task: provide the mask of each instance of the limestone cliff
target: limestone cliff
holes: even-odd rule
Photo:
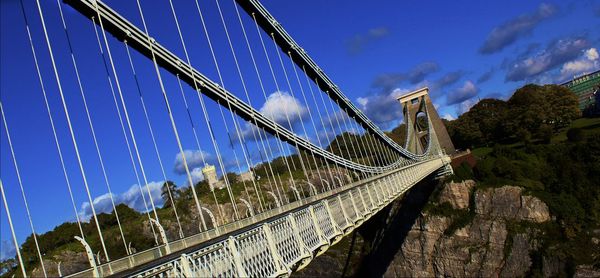
[[[404,241],[385,273],[384,277],[521,277],[529,275],[534,261],[533,255],[540,247],[539,237],[543,231],[539,226],[552,220],[547,205],[538,198],[526,195],[521,187],[511,186],[477,189],[473,180],[459,183],[446,183],[411,228]],[[543,254],[541,258],[542,275],[546,277],[565,275],[567,266],[561,257]],[[600,271],[589,266],[577,266],[574,275],[581,277],[599,277]]]
[[[537,197],[528,195],[521,187],[508,185],[495,188],[481,186],[472,181],[439,184],[434,192],[421,194],[426,196],[419,205],[413,206],[409,203],[419,197],[407,196],[391,204],[387,210],[358,229],[353,238],[349,236],[321,256],[316,258],[307,268],[292,275],[300,277],[453,277],[523,277],[527,276],[562,277],[573,275],[577,277],[600,277],[600,271],[597,265],[573,265],[554,245],[557,239],[548,227],[558,224],[545,203]],[[590,248],[600,248],[600,242],[595,235],[590,243]],[[414,217],[397,216],[417,211]]]

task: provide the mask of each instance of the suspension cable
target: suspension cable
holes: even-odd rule
[[[155,70],[159,83],[164,100],[167,107],[167,112],[168,112],[172,128],[174,132],[176,139],[182,158],[189,184],[190,183],[196,207],[198,211],[203,229],[207,230],[206,222],[205,221],[203,212],[192,180],[191,175],[183,149],[177,128],[174,119],[168,99],[160,71],[156,59],[156,57],[149,34],[144,15],[142,10],[140,1],[136,0],[138,8],[142,21],[148,42],[149,43]]]
[[[323,120],[323,116],[320,109],[319,105],[317,102],[312,86],[312,82],[309,81],[308,76],[306,76],[306,81],[312,96],[313,102],[315,105],[317,111],[318,117],[321,123],[321,125],[324,129],[327,127],[326,126]],[[325,160],[330,179],[333,180],[333,175],[332,170],[328,161],[326,160]],[[327,130],[323,130],[326,138],[325,138],[330,145],[332,142],[329,137]],[[321,145],[321,148],[326,149],[325,144],[321,143],[320,136],[319,138],[317,134],[317,137]],[[334,162],[334,167],[338,168],[339,167],[336,162],[335,164]],[[316,79],[315,82],[319,82]],[[302,69],[306,72],[304,68]],[[317,88],[319,88],[318,85]],[[315,128],[316,130],[316,125]]]
[[[106,53],[108,54],[109,61],[113,74],[119,97],[126,121],[129,132],[129,134],[131,137],[135,152],[142,176],[154,215],[155,220],[160,223],[160,220],[156,208],[152,195],[143,163],[140,154],[132,124],[129,115],[120,84],[118,76],[112,56],[111,50],[107,38],[104,28],[103,23],[98,10],[97,2],[95,2],[98,15],[98,20],[106,49]]]
[[[306,104],[307,111],[313,128],[314,134],[317,138],[320,147],[322,148],[314,122],[313,116],[307,99],[305,93],[303,86],[300,80],[296,66],[293,62],[292,59],[289,59],[290,63],[295,75],[297,83],[300,89],[303,99]],[[315,165],[315,169],[320,181],[322,178],[322,176],[320,172],[314,152],[310,152],[314,163]],[[308,138],[308,134],[303,124],[304,133],[305,133]],[[310,168],[310,160],[308,163]],[[310,180],[306,181],[310,183]]]
[[[67,187],[77,223],[82,238],[85,239],[85,234],[84,234],[74,197],[69,177],[68,176],[63,156],[62,150],[57,134],[56,129],[49,104],[45,87],[41,73],[39,64],[33,42],[27,17],[24,9],[23,0],[20,1],[21,6],[21,10],[24,17],[28,37],[37,74],[45,104],[48,117],[50,121],[51,128],[53,133],[54,141],[57,148],[60,162]]]
[[[158,148],[154,133],[149,117],[145,103],[142,93],[141,87],[139,81],[128,46],[127,42],[125,39],[124,44],[132,72],[143,110],[146,122],[150,132],[154,148],[159,164],[163,178],[164,182],[167,183],[167,177],[160,154]],[[180,238],[183,238],[184,236],[179,216],[174,201],[173,195],[171,191],[170,186],[167,184],[167,190],[171,204],[179,229]]]
[[[109,86],[115,109],[116,109],[122,133],[124,137],[132,167],[139,191],[142,198],[146,214],[148,218],[148,221],[151,221],[150,210],[148,205],[146,199],[142,186],[141,180],[138,171],[137,166],[134,159],[133,154],[123,119],[120,110],[109,69],[105,53],[104,53],[98,30],[96,24],[95,17],[92,17],[92,26],[95,32],[101,58],[103,63]],[[154,237],[155,243],[157,246],[159,244],[158,240],[158,236],[155,230],[154,225],[150,225],[150,227]]]
[[[223,14],[218,0],[215,0],[217,7],[220,16],[221,22],[225,32],[226,36],[236,67],[242,86],[244,93],[248,99],[249,94],[247,88],[243,75],[241,71],[237,56],[232,43],[227,26],[225,22]],[[245,143],[243,136],[240,135],[240,131],[239,124],[236,117],[230,112],[231,117],[234,123],[237,135],[241,145],[243,146]],[[244,148],[241,149],[250,172],[251,168],[251,162],[249,157],[244,150]],[[256,191],[256,182],[252,178],[253,185]],[[231,107],[228,102],[229,109],[231,112]],[[254,132],[253,134],[254,138],[256,139]],[[260,203],[260,198],[257,194],[259,201]],[[262,203],[260,206],[262,207]],[[235,149],[234,154],[235,156]]]
[[[72,65],[75,73],[80,94],[82,98],[88,122],[91,132],[94,144],[99,160],[104,180],[109,194],[112,207],[114,212],[125,251],[129,256],[129,250],[123,230],[114,199],[107,173],[105,168],[104,161],[99,146],[94,126],[90,114],[85,94],[81,80],[80,75],[71,41],[64,16],[60,0],[57,0],[57,4],[61,18],[71,58]]]
[[[71,138],[74,148],[80,172],[82,176],[88,199],[93,215],[95,222],[95,224],[107,262],[111,261],[110,260],[96,213],[93,202],[86,174],[83,165],[77,142],[66,102],[63,90],[55,60],[51,44],[47,30],[40,2],[40,0],[36,0],[36,2],[40,18],[51,62],[58,88],[63,108],[67,122]]]
[[[293,89],[289,80],[289,78],[282,59],[281,54],[277,47],[276,41],[274,35],[273,37],[274,49],[277,54],[278,59],[280,63],[283,73],[291,95],[294,102],[300,109],[301,105],[297,100],[294,94]],[[300,160],[301,167],[306,177],[307,181],[309,180],[308,174],[303,160],[301,152],[297,144],[296,144],[298,156]],[[299,108],[297,112],[304,134],[307,134],[305,126]],[[294,132],[292,125],[291,125],[287,111],[288,110],[284,101],[284,108],[287,120],[291,131]]]
[[[194,86],[200,102],[203,114],[211,139],[213,147],[215,151],[224,182],[231,202],[235,218],[239,220],[239,216],[235,199],[231,188],[231,184],[227,176],[226,168],[225,168],[218,143],[214,136],[214,132],[206,107],[204,100],[204,96],[200,93],[200,90],[195,78],[194,81]],[[207,39],[209,47],[221,84],[224,89],[224,83],[221,74],[214,52],[203,16],[198,1],[196,0],[195,3],[203,27],[204,33]],[[171,7],[174,18],[184,53],[191,73],[192,73],[192,66],[188,51],[184,40],[174,8],[171,0],[170,1]],[[226,122],[223,123],[227,129],[227,135],[230,137]],[[221,209],[220,205],[217,202],[217,208]],[[223,213],[221,211],[222,218],[224,223]],[[219,109],[222,109],[219,102]]]
[[[21,253],[16,236],[14,229],[14,224],[13,226],[12,218],[7,201],[4,190],[4,188],[1,178],[0,180],[0,192],[2,196],[3,203],[6,211],[10,229],[13,241],[13,245],[15,246],[16,253],[19,263],[23,277],[27,277],[26,272]]]
[[[280,90],[279,84],[275,75],[272,64],[267,51],[266,46],[263,39],[254,14],[253,16],[256,28],[266,60],[277,91],[279,94],[284,95]],[[293,176],[291,169],[288,162],[287,157],[284,152],[280,137],[277,133],[275,137],[277,138],[276,142],[284,159],[286,165],[291,176]],[[289,125],[293,133],[293,128],[289,122],[289,117],[286,110],[284,111]],[[272,110],[270,114],[272,120],[274,121],[276,120]],[[265,99],[265,102],[268,101],[268,97],[267,97],[265,92],[263,90],[263,95]],[[295,162],[291,158],[292,165],[295,171],[296,169]],[[288,145],[288,152],[289,150],[290,144],[286,144]],[[297,144],[296,142],[296,147],[298,147]],[[297,149],[299,153],[299,149],[297,148]]]
[[[337,146],[338,146],[339,156],[343,158],[343,155],[339,140],[337,139],[336,130],[333,125],[333,120],[331,119],[331,115],[328,109],[323,96],[323,92],[318,94],[320,96],[321,102],[325,110],[325,112],[328,118],[327,119],[331,128],[334,137],[333,141],[329,141],[329,136],[327,136],[327,140],[330,142],[330,146],[334,140]],[[336,163],[337,172],[336,175],[337,177],[342,171],[337,163]],[[316,84],[317,84],[317,88],[320,88],[318,84],[318,80],[315,80]],[[323,122],[323,128],[326,128],[325,124]],[[332,176],[332,182],[335,183],[335,181]],[[331,149],[332,154],[333,153],[333,149]]]
[[[33,222],[28,203],[24,189],[23,184],[20,173],[10,134],[2,102],[0,102],[0,111],[3,121],[4,126],[11,155],[16,173],[18,183],[24,204],[27,216],[36,248],[37,254],[39,258],[41,267],[45,277],[47,277],[47,275],[40,248],[37,234],[35,230]],[[15,247],[17,249],[20,247],[16,244]],[[8,206],[5,207],[8,208]]]
[[[178,73],[177,75],[177,79],[179,86],[182,98],[183,98],[187,113],[188,113],[188,117],[191,125],[198,149],[200,152],[201,158],[203,165],[207,165],[203,151],[199,142],[199,140],[196,133],[195,126],[192,119],[184,92],[183,87],[180,80]],[[224,216],[213,188],[212,188],[211,192],[215,203],[217,207],[218,212],[221,219],[224,219]]]
[[[259,127],[258,129],[258,123],[256,119],[254,119],[256,128],[250,126],[253,136],[254,140],[257,141],[256,134],[257,132],[260,140],[260,145],[258,145],[259,153],[262,157],[260,146],[265,154],[267,166],[269,168],[265,169],[271,191],[273,191],[271,179],[267,170],[271,170],[270,171],[278,193],[277,180],[274,173],[271,162],[271,159],[274,159],[273,154],[270,143],[265,144],[263,140],[263,133]],[[242,20],[239,11],[238,7],[234,0],[232,0],[233,4],[235,8],[238,19],[246,44],[246,46],[250,55],[253,66],[262,92],[265,97],[266,95],[266,91],[262,79],[262,77],[258,68],[255,57],[253,52]],[[247,91],[245,91],[246,95],[246,100],[250,106],[252,106],[252,102],[250,97]],[[269,158],[269,153],[267,153],[267,149],[267,145],[271,155],[271,158]],[[265,136],[264,141],[269,139]]]

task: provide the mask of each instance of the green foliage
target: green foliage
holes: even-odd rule
[[[471,168],[467,162],[463,162],[460,166],[455,169],[453,169],[454,171],[454,177],[451,178],[451,180],[458,182],[460,181],[473,179],[474,177],[474,173],[472,168]]]
[[[583,130],[580,128],[570,128],[567,132],[567,139],[571,142],[578,142],[582,141],[584,136],[583,134]]]
[[[405,124],[401,124],[390,132],[386,133],[390,138],[400,145],[403,146],[405,145],[406,137],[406,126]],[[447,121],[444,119],[441,120],[446,122],[444,122],[445,125]]]
[[[174,182],[170,181],[165,181],[167,182],[164,182],[161,188],[161,197],[163,198],[164,202],[164,203],[163,207],[167,208],[172,206],[172,202],[173,204],[179,196],[178,195],[178,191],[176,190],[176,186]],[[171,196],[172,198],[174,200],[171,200]]]
[[[568,89],[555,85],[548,85],[540,86],[531,84],[518,89],[507,102],[496,99],[483,99],[455,121],[448,122],[447,128],[453,142],[457,148],[471,148],[479,146],[488,146],[494,142],[512,141],[516,140],[529,144],[535,139],[539,139],[545,143],[549,143],[554,133],[567,126],[581,114],[578,108],[578,101],[576,95]]]
[[[475,216],[475,212],[471,210],[458,210],[458,213],[453,217],[452,222],[444,232],[445,235],[452,235],[457,230],[465,227],[470,224]]]
[[[524,148],[511,147],[496,145],[488,155],[480,160],[473,171],[481,186],[501,186],[507,184],[522,186],[530,194],[537,196],[548,205],[552,216],[557,218],[557,222],[553,222],[536,227],[526,227],[539,230],[545,250],[554,250],[564,256],[568,262],[579,264],[590,263],[589,258],[597,255],[599,250],[594,251],[588,248],[590,239],[589,231],[600,228],[600,170],[600,137],[589,135],[579,140],[547,145],[531,145]],[[545,255],[544,250],[539,256]],[[519,230],[514,227],[510,229]]]

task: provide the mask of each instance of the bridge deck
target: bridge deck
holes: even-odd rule
[[[272,209],[263,213],[185,238],[168,243],[171,252],[167,254],[167,247],[163,245],[98,266],[100,275],[105,276],[112,275],[138,277],[151,276],[155,277],[180,276],[184,273],[203,276],[216,276],[223,274],[238,276],[275,276],[301,269],[316,256],[323,252],[421,180],[450,162],[447,156],[420,162],[382,174],[358,181]],[[69,276],[73,277],[90,277],[94,270],[89,269]],[[188,262],[190,267],[181,267],[182,260]],[[241,244],[251,244],[246,248],[234,247]]]

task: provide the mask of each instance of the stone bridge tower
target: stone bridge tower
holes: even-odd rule
[[[425,87],[399,97],[398,101],[402,104],[404,119],[407,129],[406,148],[413,153],[422,154],[427,146],[428,128],[427,116],[429,116],[431,124],[436,134],[440,145],[447,154],[451,155],[456,152],[454,146],[449,136],[445,126],[439,116],[428,94],[429,89]]]

